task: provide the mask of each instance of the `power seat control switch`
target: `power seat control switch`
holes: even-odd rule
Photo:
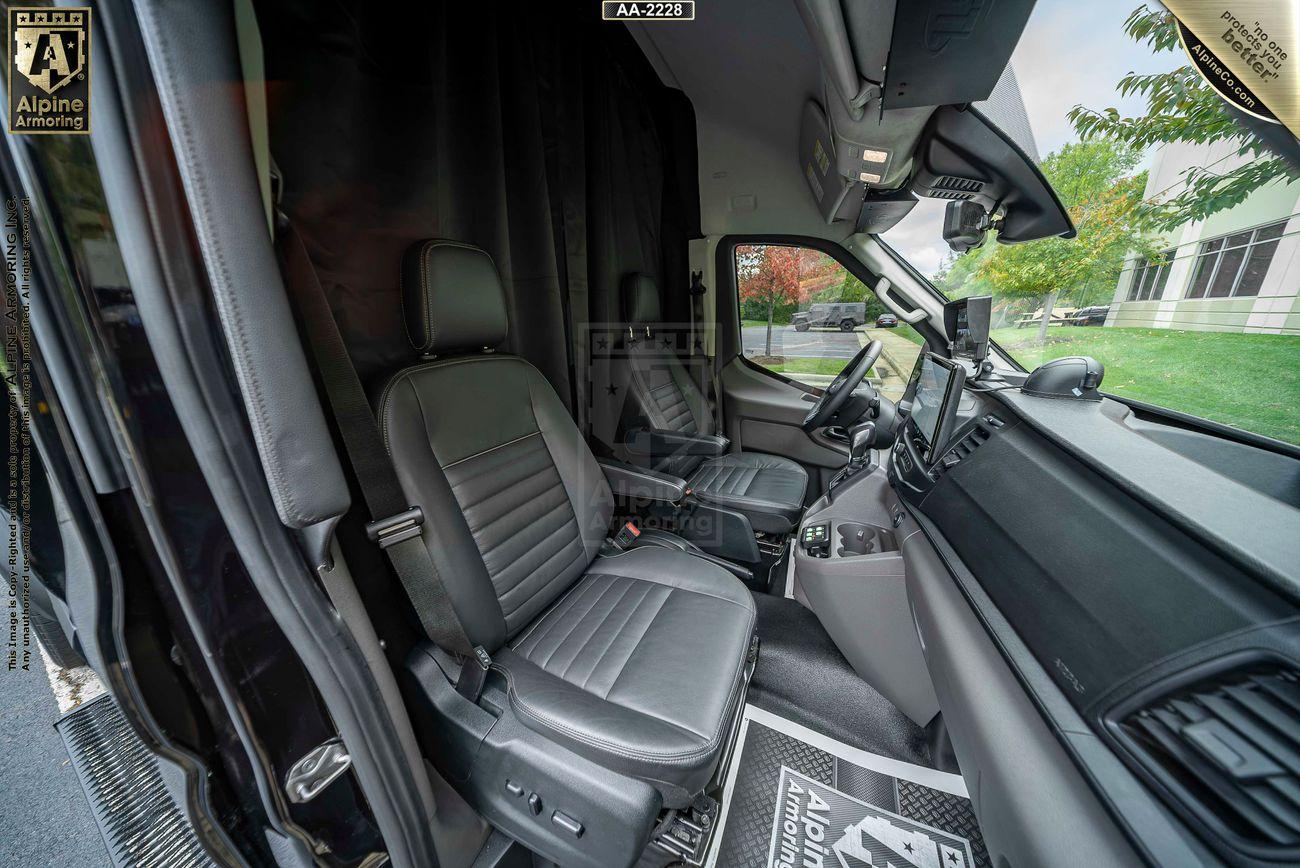
[[[551,820],[554,825],[571,834],[576,838],[580,838],[583,834],[584,828],[581,823],[569,816],[559,811],[554,811],[551,816]]]

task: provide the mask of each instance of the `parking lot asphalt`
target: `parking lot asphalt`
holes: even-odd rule
[[[773,325],[771,355],[777,356],[851,359],[861,347],[857,332],[844,332],[828,329],[811,329],[805,332],[797,332],[792,325]],[[742,345],[745,356],[762,355],[766,348],[766,326],[749,326],[742,328]]]
[[[111,862],[62,740],[53,726],[59,715],[59,707],[39,655],[34,657],[30,670],[0,671],[0,866],[105,866]]]

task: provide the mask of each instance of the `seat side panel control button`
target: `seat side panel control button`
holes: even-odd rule
[[[507,780],[505,784],[505,788],[508,794],[514,797],[521,797],[524,793],[524,788],[517,783]]]
[[[554,824],[564,830],[570,833],[575,837],[581,837],[584,831],[582,824],[565,814],[555,810],[552,815],[551,819]]]
[[[536,792],[529,794],[527,802],[529,809],[533,815],[538,815],[542,812],[543,806],[541,797]]]

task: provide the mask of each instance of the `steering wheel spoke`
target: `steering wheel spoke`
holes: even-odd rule
[[[818,401],[805,417],[802,426],[805,431],[812,431],[825,426],[845,404],[860,384],[865,381],[867,375],[879,357],[883,346],[879,340],[872,340],[857,353],[825,388]]]

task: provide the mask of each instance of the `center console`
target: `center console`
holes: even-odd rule
[[[905,538],[920,531],[889,485],[885,467],[877,466],[850,476],[816,501],[805,513],[796,537],[794,595],[814,612],[848,661],[864,679],[921,726],[929,722],[939,709],[916,634],[905,585],[906,572],[901,550]]]
[[[800,545],[808,556],[816,558],[845,558],[898,551],[897,539],[892,529],[874,526],[854,521],[828,521],[804,525],[800,537]]]

